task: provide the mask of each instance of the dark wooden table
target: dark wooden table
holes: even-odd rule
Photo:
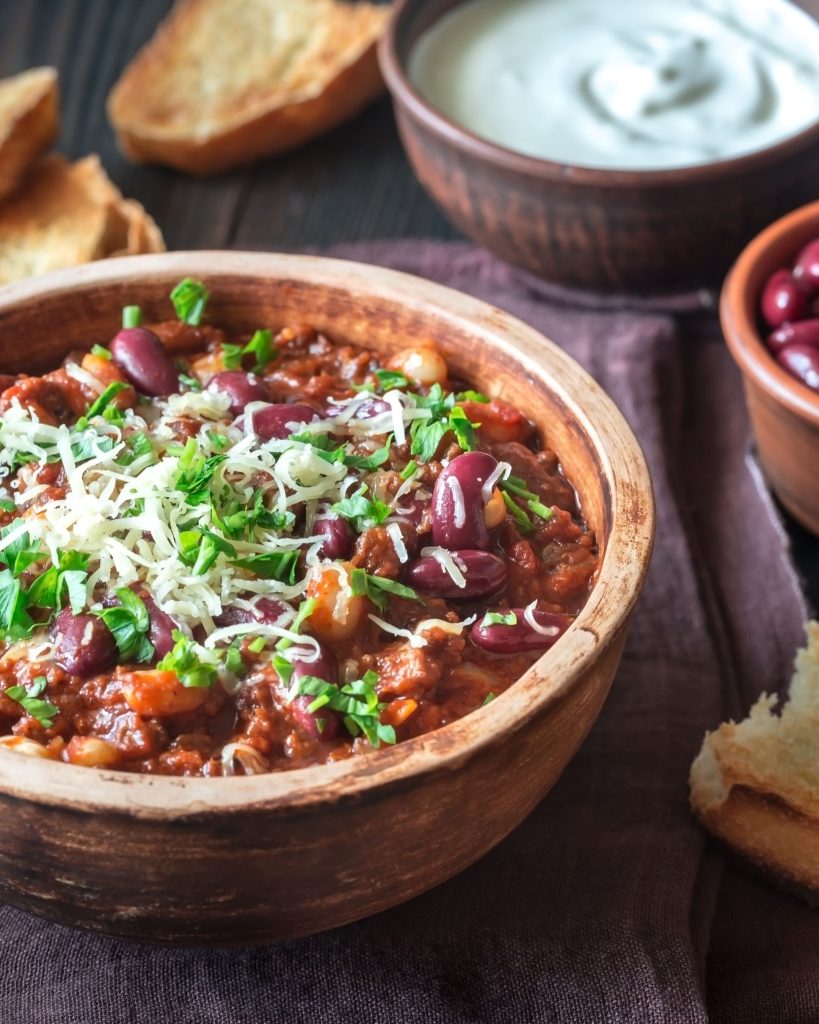
[[[409,168],[397,137],[388,99],[382,99],[351,124],[302,148],[298,152],[215,178],[199,180],[159,168],[138,167],[127,162],[118,151],[104,109],[105,97],[121,70],[151,34],[173,0],[0,0],[0,77],[37,65],[49,64],[59,68],[63,115],[57,149],[74,158],[97,151],[109,174],[125,194],[141,201],[161,226],[169,248],[233,248],[285,250],[367,239],[415,236],[453,238],[459,236],[428,199]],[[804,575],[811,604],[819,608],[819,541],[789,522],[795,557]]]

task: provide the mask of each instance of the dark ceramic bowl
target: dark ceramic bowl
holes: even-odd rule
[[[528,157],[483,140],[437,111],[414,89],[407,72],[408,57],[421,34],[442,15],[464,0],[398,0],[380,50],[381,69],[394,100],[399,130],[411,164],[426,190],[459,229],[495,254],[546,279],[570,285],[598,289],[649,290],[717,284],[734,259],[737,251],[769,222],[795,206],[819,195],[819,123],[780,144],[751,154],[705,165],[658,171],[620,171],[584,168]],[[804,0],[800,6],[819,18],[819,0]]]
[[[746,397],[761,465],[768,481],[782,503],[795,518],[815,534],[819,532],[819,395],[780,366],[770,353],[759,330],[759,303],[764,284],[773,272],[792,264],[800,249],[808,242],[819,237],[819,202],[814,202],[775,222],[750,243],[740,256],[725,282],[721,296],[720,315],[723,332],[731,353],[743,373]]]

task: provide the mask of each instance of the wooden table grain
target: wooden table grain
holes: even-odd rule
[[[59,68],[63,121],[57,148],[73,159],[97,151],[109,174],[125,194],[141,201],[161,225],[169,248],[234,248],[283,250],[378,238],[416,237],[455,238],[460,237],[428,199],[409,168],[399,142],[388,99],[379,100],[351,124],[309,144],[294,153],[212,178],[199,180],[169,170],[132,165],[119,154],[104,109],[106,95],[123,67],[149,38],[173,0],[0,0],[0,77],[37,65],[49,64]],[[810,603],[819,608],[819,541],[791,522],[787,523],[796,561],[804,577]]]

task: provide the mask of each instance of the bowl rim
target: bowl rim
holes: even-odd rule
[[[802,206],[775,221],[756,236],[742,251],[727,276],[721,291],[719,308],[722,331],[731,354],[743,373],[777,403],[784,406],[801,419],[819,426],[819,396],[779,365],[767,348],[758,327],[757,309],[760,292],[755,289],[753,296],[749,290],[748,281],[766,259],[771,248],[789,236],[799,234],[812,223],[819,238],[819,200]],[[803,242],[794,241],[794,257]]]
[[[487,303],[425,279],[376,266],[323,257],[225,251],[191,251],[110,259],[0,287],[0,332],[8,312],[79,291],[138,283],[166,287],[185,275],[203,278],[213,292],[222,280],[250,277],[341,289],[363,299],[424,309],[423,316],[446,321],[483,339],[530,378],[546,383],[577,423],[578,432],[594,450],[611,504],[610,534],[596,582],[581,613],[548,656],[548,678],[540,668],[542,659],[490,705],[431,733],[373,753],[334,763],[247,777],[214,778],[143,775],[70,765],[0,750],[0,793],[15,798],[89,812],[113,813],[157,821],[241,812],[300,814],[318,805],[369,798],[439,773],[451,773],[485,749],[510,740],[531,719],[569,696],[588,669],[621,637],[646,575],[654,538],[654,500],[650,474],[640,445],[612,400],[574,360],[530,326]]]
[[[512,172],[554,182],[561,182],[589,188],[609,187],[613,189],[658,188],[704,184],[746,174],[752,167],[759,170],[787,158],[819,140],[819,119],[806,128],[771,145],[732,157],[712,162],[661,169],[602,168],[541,159],[505,147],[476,134],[440,111],[425,99],[415,87],[399,55],[399,35],[408,12],[418,0],[395,0],[386,30],[378,43],[378,57],[383,78],[395,102],[407,109],[415,119],[442,141],[474,157]],[[808,10],[798,8],[818,21]]]

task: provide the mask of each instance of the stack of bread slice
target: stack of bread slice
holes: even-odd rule
[[[53,68],[37,68],[0,81],[0,284],[50,270],[62,268],[110,256],[164,251],[161,231],[139,203],[125,199],[107,177],[97,156],[88,156],[72,164],[56,153],[43,155],[55,141],[59,127],[57,74]]]
[[[151,40],[126,69],[109,96],[108,111],[123,152],[134,160],[167,164],[193,174],[209,174],[294,147],[353,116],[383,89],[376,58],[376,44],[389,19],[390,6],[340,0],[179,0]]]
[[[799,652],[787,700],[776,714],[777,697],[763,695],[752,708],[748,718],[738,723],[727,722],[706,736],[701,750],[691,767],[691,806],[709,830],[754,864],[815,900],[819,894],[819,622],[807,626],[808,646]]]

